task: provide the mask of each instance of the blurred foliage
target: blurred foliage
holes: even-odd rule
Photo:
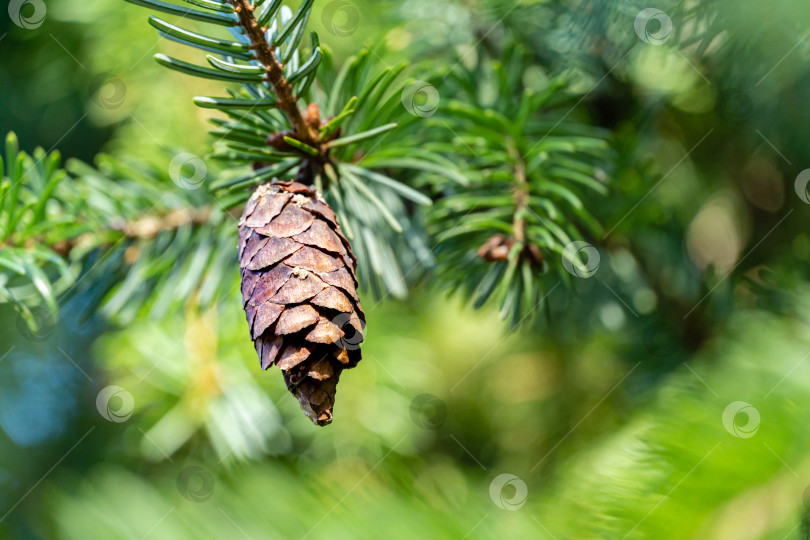
[[[794,182],[810,161],[806,133],[810,14],[806,1],[786,0],[774,5],[752,1],[615,2],[604,0],[381,2],[331,0],[317,3],[309,23],[331,50],[335,72],[364,44],[374,65],[361,80],[406,58],[415,64],[407,76],[433,84],[439,98],[435,116],[412,121],[399,144],[414,145],[415,140],[459,147],[456,155],[466,155],[488,123],[460,115],[458,103],[476,103],[509,120],[519,120],[520,93],[497,94],[497,76],[463,84],[445,73],[461,73],[494,58],[506,67],[523,50],[527,64],[511,87],[541,90],[553,81],[565,80],[567,99],[552,111],[592,133],[611,133],[609,193],[590,197],[588,208],[603,230],[587,232],[601,259],[592,277],[571,279],[572,294],[549,287],[542,318],[507,336],[493,308],[473,312],[457,297],[416,280],[409,300],[365,301],[369,324],[364,360],[340,390],[335,424],[316,434],[281,387],[259,372],[235,295],[226,279],[215,309],[184,293],[184,263],[207,246],[203,235],[182,253],[165,246],[168,271],[154,268],[154,279],[177,293],[156,304],[151,285],[127,291],[112,267],[77,286],[55,319],[38,312],[42,326],[33,331],[6,305],[0,305],[0,453],[0,529],[7,538],[296,538],[459,537],[783,539],[801,538],[808,520],[807,406],[810,242],[806,187]],[[53,0],[41,28],[26,31],[3,18],[0,45],[8,61],[0,65],[0,132],[16,131],[25,150],[40,146],[89,163],[102,147],[114,155],[89,166],[69,166],[47,211],[64,216],[63,226],[41,232],[28,216],[14,235],[61,234],[82,201],[86,213],[141,175],[117,171],[124,154],[137,156],[161,194],[170,186],[165,149],[179,143],[199,156],[206,152],[205,113],[189,106],[194,95],[216,95],[221,85],[168,72],[148,59],[159,47],[142,8],[92,0],[77,11],[64,0]],[[464,196],[454,185],[408,174],[398,177],[432,196]],[[660,46],[643,42],[664,29],[659,18],[636,30],[635,21],[644,8],[660,8],[673,24]],[[516,483],[490,493],[492,482],[505,473],[516,475],[529,491],[521,508]],[[488,138],[483,156],[465,156],[466,165],[498,156],[509,171],[515,164]],[[21,189],[39,189],[57,171],[29,177]],[[124,389],[105,404],[98,406],[99,392],[110,384]],[[159,51],[190,60],[180,45],[163,41]],[[530,148],[543,136],[510,124]],[[86,198],[82,186],[90,182],[113,182]],[[92,221],[95,236],[113,230],[108,222]],[[92,257],[74,262],[79,276],[94,263]],[[201,190],[181,193],[210,203],[215,200]],[[22,159],[50,166],[44,151]],[[98,313],[96,306],[117,298],[116,308]]]
[[[555,351],[529,339],[513,339],[498,345],[489,361],[471,371],[466,359],[497,339],[492,316],[470,316],[442,302],[418,301],[426,316],[397,309],[381,313],[393,338],[368,349],[369,367],[358,375],[340,410],[342,421],[318,437],[296,419],[296,404],[278,389],[266,390],[280,401],[262,412],[263,421],[229,441],[227,434],[208,429],[211,445],[199,439],[175,453],[169,441],[187,430],[182,421],[170,431],[148,426],[167,409],[177,410],[182,400],[203,400],[206,390],[182,377],[205,378],[201,364],[213,351],[209,338],[185,355],[160,353],[168,347],[179,348],[150,329],[148,344],[120,347],[120,336],[110,334],[101,348],[113,371],[134,371],[115,380],[132,390],[137,405],[132,420],[91,436],[115,438],[113,459],[82,472],[66,472],[60,486],[49,493],[59,538],[138,538],[151,531],[156,537],[197,538],[244,533],[251,537],[376,537],[383,522],[393,538],[427,536],[487,538],[508,533],[545,538],[747,538],[782,538],[798,523],[809,466],[804,455],[807,433],[784,428],[803,423],[810,373],[805,362],[809,316],[805,308],[791,321],[754,310],[741,311],[704,352],[691,359],[656,389],[656,398],[626,414],[635,385],[626,381],[636,368],[589,345]],[[525,506],[515,513],[496,508],[490,498],[487,485],[500,471],[522,471],[530,493]],[[241,355],[222,343],[213,362],[223,395],[259,404],[237,381],[255,385],[236,360]],[[723,423],[723,409],[742,398],[758,409],[762,421],[752,438],[735,438]],[[243,438],[271,432],[265,452],[274,457],[255,464],[235,462],[236,456],[222,456],[218,436],[238,453]],[[407,401],[426,391],[447,406],[436,414],[414,415]],[[578,428],[561,447],[558,438],[536,438],[557,423]],[[212,410],[200,404],[192,410],[215,424],[228,418],[228,409]],[[185,348],[203,328],[215,322],[188,321]],[[125,464],[156,460],[146,479]],[[138,384],[137,378],[154,367],[159,374]],[[186,485],[182,472],[190,467],[197,475]],[[247,421],[250,407],[233,405]],[[451,326],[459,339],[448,341],[444,336]],[[273,513],[261,510],[274,495]],[[554,404],[568,401],[566,410],[554,410]],[[476,397],[491,396],[487,404]],[[523,374],[517,385],[514,372]]]
[[[104,155],[97,156],[98,169],[73,159],[66,164],[70,173],[60,167],[60,155],[37,148],[31,156],[19,151],[17,138],[11,133],[6,140],[5,172],[0,183],[0,221],[4,222],[0,255],[0,298],[15,305],[34,333],[41,332],[57,314],[58,302],[79,291],[92,289],[100,301],[99,309],[118,323],[129,322],[139,314],[160,318],[172,307],[181,306],[190,296],[204,307],[211,305],[235,283],[236,272],[228,270],[235,257],[230,248],[235,242],[235,230],[221,225],[236,221],[213,201],[204,184],[208,173],[200,158],[180,151],[167,171],[136,161],[123,161]]]

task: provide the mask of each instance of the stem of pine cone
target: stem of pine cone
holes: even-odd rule
[[[265,67],[267,80],[271,85],[278,99],[278,107],[288,117],[297,139],[314,146],[318,146],[318,135],[306,121],[301,111],[297,105],[292,86],[285,78],[283,72],[283,67],[276,57],[270,44],[266,38],[266,30],[259,25],[254,14],[254,6],[247,0],[228,0],[233,6],[239,18],[240,25],[244,30],[251,43],[251,47],[255,52],[256,59]]]

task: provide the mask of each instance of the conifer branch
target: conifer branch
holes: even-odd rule
[[[266,39],[266,30],[260,26],[254,14],[255,7],[246,0],[228,0],[233,6],[239,18],[239,24],[244,30],[251,43],[251,47],[255,52],[256,59],[266,68],[266,78],[271,85],[278,98],[278,107],[287,116],[298,139],[310,145],[318,145],[317,133],[305,119],[297,105],[292,86],[283,74],[283,67],[274,54],[273,46]]]
[[[199,226],[207,223],[211,220],[212,206],[206,206],[198,208],[178,208],[162,214],[150,214],[112,226],[110,230],[120,232],[126,239],[135,240],[149,240],[153,239],[163,232],[174,231],[186,225]],[[70,238],[52,242],[45,236],[28,237],[21,242],[13,242],[10,238],[0,247],[16,247],[31,248],[37,245],[47,246],[63,257],[68,258],[75,247],[82,245],[90,245],[101,248],[107,248],[114,242],[110,241],[98,243],[97,238],[104,235],[107,231],[103,230],[97,232],[86,232],[74,238]]]
[[[150,239],[165,231],[174,230],[186,225],[199,225],[209,222],[211,215],[212,207],[210,205],[197,208],[182,208],[174,209],[167,213],[159,215],[149,214],[128,222],[120,229],[128,238]]]

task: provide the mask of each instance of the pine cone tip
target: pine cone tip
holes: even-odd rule
[[[337,382],[338,382],[340,370],[335,370],[334,376],[328,376],[322,380],[307,376],[294,376],[297,374],[286,371],[283,372],[288,389],[297,399],[303,411],[312,422],[319,426],[325,426],[332,422]],[[331,369],[331,363],[325,360],[321,362],[325,364]],[[297,379],[299,384],[292,384]]]

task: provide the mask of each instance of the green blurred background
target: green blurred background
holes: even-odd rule
[[[307,422],[275,373],[260,373],[236,292],[203,314],[191,307],[159,320],[138,320],[119,328],[93,312],[93,291],[71,298],[48,336],[32,336],[7,305],[0,312],[0,529],[7,538],[314,538],[783,539],[807,537],[810,499],[810,398],[810,197],[800,173],[810,166],[810,6],[804,1],[536,1],[318,0],[311,23],[340,63],[364,44],[385,44],[382,61],[446,67],[511,40],[528,50],[533,63],[525,78],[542,81],[551,73],[568,73],[581,97],[574,113],[580,120],[612,130],[616,157],[608,195],[593,210],[605,226],[597,274],[549,296],[553,314],[512,335],[494,312],[476,311],[426,280],[404,301],[364,299],[369,326],[363,362],[341,382],[334,424],[321,430]],[[188,54],[179,46],[157,38],[142,9],[115,0],[47,0],[45,17],[30,29],[0,15],[0,134],[15,130],[25,150],[40,146],[91,162],[98,152],[136,156],[166,167],[172,147],[206,153],[206,112],[192,107],[192,96],[217,94],[219,85],[168,72],[151,60],[154,53]],[[37,9],[32,0],[21,7],[29,18]]]

